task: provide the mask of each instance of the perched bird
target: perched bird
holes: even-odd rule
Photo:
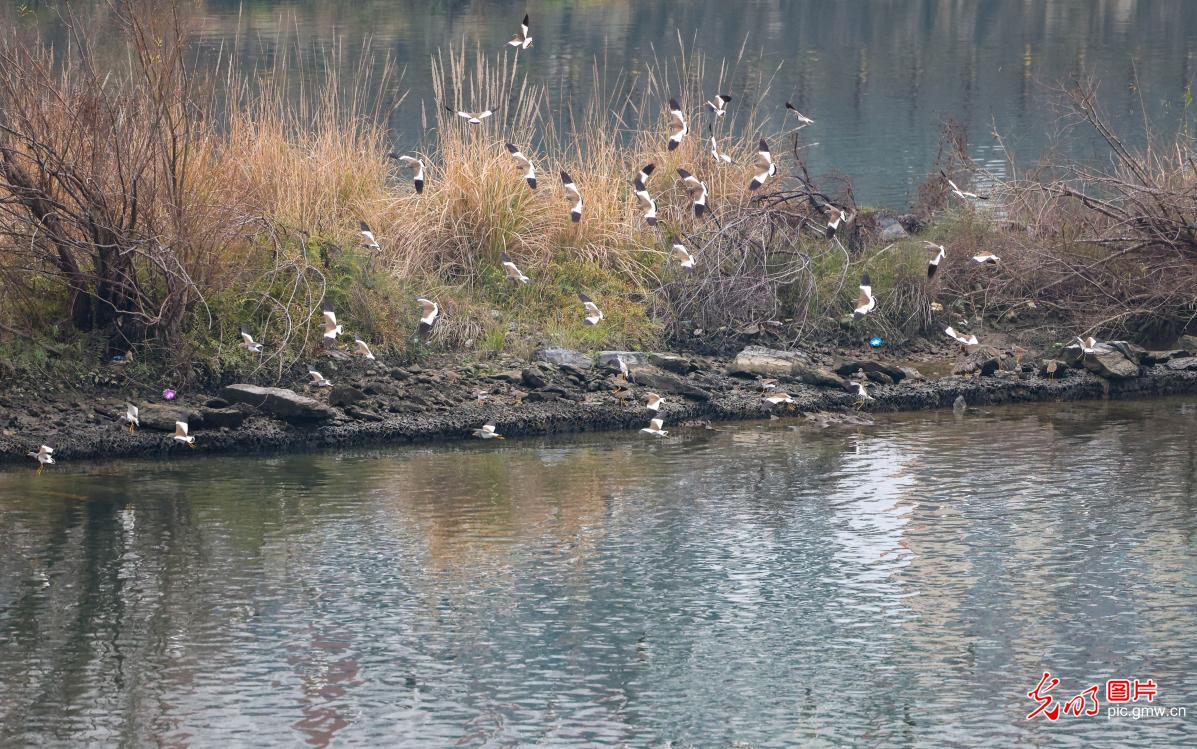
[[[615,360],[620,373],[626,382],[632,380],[632,376],[625,359],[620,355],[616,355]]]
[[[668,431],[663,429],[663,420],[658,418],[650,419],[649,426],[641,429],[640,432],[659,437],[665,437],[668,433]]]
[[[378,250],[380,246],[369,226],[366,222],[362,221],[360,223],[360,232],[364,239],[365,244],[368,248]]]
[[[337,323],[337,319],[330,303],[326,301],[323,308],[323,341],[326,346],[332,345],[335,341],[336,337],[343,332],[343,326]]]
[[[469,124],[474,125],[481,124],[482,120],[492,116],[498,107],[488,107],[481,111],[477,112],[471,112],[456,110],[446,105],[446,109],[457,116],[466,120]]]
[[[633,184],[635,196],[646,211],[643,217],[646,223],[650,226],[655,226],[657,222],[656,204],[655,201],[648,192],[644,183],[638,179],[631,184]]]
[[[866,271],[861,278],[859,288],[860,292],[857,299],[853,314],[854,319],[859,320],[876,308],[876,299],[872,294],[870,278]]]
[[[673,241],[671,251],[671,257],[679,262],[681,267],[688,271],[693,271],[695,265],[695,261],[693,256],[683,244],[675,238]]]
[[[134,433],[140,425],[139,418],[139,408],[131,403],[127,403],[126,412],[120,419],[128,424],[128,430],[130,434]]]
[[[372,353],[367,343],[361,339],[355,337],[354,341],[356,352],[370,360],[375,360],[375,357]]]
[[[521,26],[520,32],[514,35],[511,40],[507,44],[518,49],[526,49],[532,45],[532,38],[529,34],[529,15],[525,13]]]
[[[473,436],[486,440],[489,439],[505,439],[502,435],[496,432],[496,425],[494,421],[489,421],[480,428],[473,430]]]
[[[718,164],[731,164],[732,162],[731,156],[718,150],[717,141],[713,133],[713,129],[711,129],[710,146],[710,153],[714,161]]]
[[[776,392],[768,395],[764,399],[769,405],[774,407],[785,404],[793,404],[794,402],[793,398],[788,393],[782,392]]]
[[[565,191],[576,200],[575,204],[572,206],[570,214],[572,223],[577,223],[581,221],[583,208],[583,198],[578,188],[568,173],[561,171],[560,174]]]
[[[946,248],[942,245],[937,245],[931,242],[924,242],[928,249],[937,252],[928,262],[927,276],[929,279],[933,277],[937,271],[940,263],[946,256]]]
[[[309,368],[308,374],[312,379],[312,384],[316,387],[331,387],[332,385],[331,381],[327,379],[317,370]]]
[[[1080,346],[1083,353],[1089,353],[1093,352],[1098,344],[1098,340],[1091,336],[1084,338],[1078,336],[1074,338]]]
[[[983,253],[973,257],[974,261],[980,264],[996,264],[1000,261],[1000,257],[991,253]]]
[[[773,162],[769,148],[765,140],[761,138],[758,151],[754,164],[756,169],[754,176],[749,185],[749,190],[755,190],[761,187],[765,182],[768,179],[776,173],[776,166]]]
[[[688,127],[684,113],[676,100],[672,98],[669,100],[670,130],[670,135],[667,146],[668,151],[672,151],[677,148],[688,133]]]
[[[517,283],[526,284],[530,282],[530,278],[521,271],[512,260],[506,251],[501,254],[501,264],[508,278]]]
[[[578,293],[579,299],[583,303],[586,314],[584,321],[585,325],[596,325],[604,318],[604,314],[592,300],[585,293]]]
[[[647,400],[646,405],[647,409],[658,413],[660,409],[665,402],[665,398],[655,393],[650,392],[646,396]]]
[[[243,328],[240,328],[240,334],[242,341],[241,346],[251,353],[259,355],[263,352],[263,344],[254,341],[253,337]]]
[[[525,155],[512,143],[506,143],[505,146],[509,153],[519,162],[526,166],[526,171],[524,178],[531,189],[535,190],[537,185],[536,175],[536,171],[534,166],[530,159]]]
[[[54,452],[53,448],[43,445],[35,452],[29,452],[27,455],[36,459],[39,465],[37,471],[39,475],[44,473],[45,466],[55,464],[55,460],[52,456]]]
[[[423,338],[427,336],[440,314],[439,305],[432,301],[425,298],[417,298],[417,303],[421,304],[422,314],[419,323],[417,333],[417,338]]]
[[[726,94],[717,95],[711,100],[705,102],[707,107],[712,111],[717,118],[724,116],[726,112],[725,108],[727,103],[733,100],[733,96]]]
[[[640,183],[647,185],[650,177],[655,169],[655,164],[649,163],[640,169],[637,178]]]
[[[800,128],[815,122],[815,121],[799,112],[788,100],[785,105],[786,110],[796,116],[797,120],[800,124]]]
[[[980,195],[973,192],[964,191],[959,188],[953,180],[951,180],[945,172],[941,171],[941,174],[947,182],[953,194],[964,200],[988,200],[990,196]]]
[[[425,166],[423,160],[417,157],[390,153],[388,156],[399,161],[402,166],[413,171],[413,185],[416,193],[420,195],[423,191],[425,182]]]
[[[825,235],[827,239],[832,239],[838,231],[841,225],[850,222],[853,216],[845,210],[833,205],[828,205],[830,217],[826,228]]]
[[[195,448],[195,438],[189,435],[189,428],[187,422],[179,421],[175,421],[175,431],[171,438],[176,442],[184,444],[191,448]]]
[[[966,336],[956,331],[951,325],[945,328],[945,334],[960,343],[962,347],[974,346],[978,346],[979,342],[975,334],[970,334]]]
[[[857,396],[856,406],[861,406],[866,402],[876,400],[868,392],[864,381],[858,380],[851,383],[849,385],[855,387]]]
[[[700,180],[692,174],[682,168],[678,168],[677,173],[682,178],[686,192],[692,203],[693,210],[696,217],[701,217],[707,210],[706,204],[708,189],[706,183]]]

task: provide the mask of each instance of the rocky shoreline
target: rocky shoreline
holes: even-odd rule
[[[118,382],[31,399],[27,388],[7,388],[0,400],[0,462],[32,462],[25,454],[42,443],[54,447],[59,460],[304,451],[322,448],[467,439],[484,421],[495,421],[499,433],[508,437],[590,431],[640,429],[652,415],[644,406],[644,393],[657,392],[667,399],[661,413],[669,430],[706,427],[710,422],[814,414],[813,423],[832,423],[855,411],[878,412],[950,408],[961,397],[969,406],[1197,394],[1197,357],[1186,351],[1148,352],[1132,347],[1114,350],[1133,364],[1124,365],[1107,351],[1065,352],[1061,359],[1023,360],[1017,351],[976,350],[956,360],[953,374],[931,379],[919,372],[952,362],[950,356],[918,363],[805,354],[749,346],[732,360],[664,353],[602,352],[593,356],[563,349],[540,349],[532,362],[501,359],[483,364],[414,365],[390,367],[360,359],[330,359],[319,364],[334,386],[320,389],[305,383],[284,389],[238,383],[204,392],[182,393],[172,402],[142,397],[131,400],[141,408],[141,429],[131,434],[119,420],[127,401]],[[196,450],[170,440],[175,419],[187,419],[196,438]],[[771,380],[794,401],[775,409],[763,400]],[[851,382],[864,379],[873,400],[860,404]],[[618,371],[621,358],[629,370],[630,382]]]

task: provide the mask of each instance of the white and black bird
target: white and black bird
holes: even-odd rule
[[[650,177],[655,169],[655,164],[649,163],[640,169],[637,178],[639,182],[647,186]]]
[[[56,464],[53,457],[54,449],[42,444],[36,452],[28,452],[27,455],[37,460],[38,464],[37,474],[44,474],[45,466]]]
[[[706,183],[700,180],[694,175],[682,168],[678,168],[677,173],[682,179],[684,188],[692,204],[693,212],[696,217],[702,217],[707,210],[707,201],[708,189]]]
[[[665,402],[665,398],[655,393],[646,393],[646,402],[645,406],[649,411],[658,412]]]
[[[955,330],[951,325],[945,328],[945,334],[960,343],[962,347],[978,346],[979,342],[975,334],[965,335]]]
[[[643,218],[649,226],[655,226],[657,223],[657,208],[656,203],[647,190],[643,182],[638,179],[631,184],[633,184],[635,196],[645,210]]]
[[[876,400],[867,391],[865,382],[861,380],[857,380],[848,384],[850,387],[854,387],[856,391],[857,399],[856,403],[858,406],[862,405],[866,402]]]
[[[827,205],[829,216],[825,233],[826,239],[833,239],[840,228],[851,221],[853,216],[845,210],[833,205]]]
[[[1083,353],[1092,353],[1098,344],[1098,340],[1091,336],[1084,338],[1078,336],[1074,338],[1080,346]]]
[[[343,326],[337,323],[337,317],[330,304],[326,301],[324,305],[322,318],[323,322],[323,341],[326,346],[330,346],[334,343],[337,336],[343,333]]]
[[[965,201],[976,200],[988,200],[989,196],[963,190],[957,186],[955,182],[949,178],[946,173],[941,171],[941,175],[943,176],[954,195]]]
[[[873,295],[869,275],[866,271],[862,276],[860,280],[859,293],[853,313],[853,318],[859,320],[875,309],[877,302]]]
[[[518,49],[526,49],[532,45],[532,38],[529,34],[529,15],[525,13],[521,26],[520,32],[514,35],[507,45],[512,46]]]
[[[355,337],[354,342],[356,352],[361,355],[370,360],[376,360],[368,344],[362,339]]]
[[[761,139],[754,164],[756,171],[749,185],[749,190],[755,190],[759,188],[771,177],[776,173],[776,166],[773,161],[768,145],[764,139]]]
[[[579,223],[582,217],[583,207],[583,199],[580,191],[568,173],[561,171],[560,174],[565,192],[575,201],[570,211],[570,215],[572,223]]]
[[[673,259],[678,261],[681,267],[687,271],[693,271],[695,264],[695,260],[692,254],[676,237],[672,242],[670,255]]]
[[[485,119],[492,116],[498,107],[489,107],[477,112],[471,112],[460,110],[456,110],[446,105],[446,109],[457,116],[462,118],[472,125],[478,125]]]
[[[730,155],[719,151],[716,138],[713,132],[713,128],[709,128],[711,133],[710,138],[710,150],[709,152],[716,164],[731,164],[732,162]]]
[[[506,439],[496,431],[496,425],[494,421],[489,421],[481,427],[473,430],[473,435],[484,440],[493,439],[497,439],[501,440]]]
[[[417,332],[417,337],[422,339],[428,335],[439,316],[440,312],[439,306],[437,303],[425,298],[417,298],[416,302],[421,305],[422,315],[419,322]]]
[[[590,297],[583,293],[579,293],[578,296],[584,307],[586,314],[584,320],[584,324],[593,326],[598,324],[604,317],[603,313]]]
[[[402,155],[395,153],[390,153],[388,156],[399,161],[402,166],[413,172],[413,185],[416,193],[420,195],[423,191],[425,183],[425,166],[423,160],[417,157],[406,155]]]
[[[785,105],[786,110],[794,115],[800,124],[800,127],[804,127],[807,125],[814,124],[814,120],[806,116],[794,107],[788,100]]]
[[[121,417],[121,421],[125,422],[128,426],[128,430],[130,434],[134,433],[140,425],[139,416],[139,408],[131,403],[126,403],[126,413]]]
[[[524,165],[526,169],[524,179],[531,189],[535,190],[537,185],[536,170],[534,165],[528,157],[520,151],[518,147],[511,143],[506,143],[505,146],[508,151],[516,160]]]
[[[727,94],[715,95],[712,100],[708,100],[705,104],[713,113],[717,118],[725,115],[726,111],[726,104],[732,101],[733,97]]]
[[[184,444],[191,448],[195,448],[195,437],[188,434],[189,430],[188,423],[183,421],[176,421],[174,434],[172,436],[173,441]]]
[[[782,405],[787,405],[795,403],[793,399],[788,393],[783,392],[773,392],[763,398],[765,402],[774,407]]]
[[[309,369],[308,373],[311,378],[313,387],[332,387],[332,382],[326,378],[317,370],[310,368]]]
[[[671,98],[669,101],[669,111],[670,121],[669,123],[670,133],[667,146],[668,151],[674,151],[681,143],[688,133],[688,126],[685,115],[676,99]]]
[[[986,252],[973,256],[974,261],[980,264],[998,264],[1000,261],[1000,257],[994,254]]]
[[[937,253],[928,260],[927,277],[932,278],[936,273],[942,260],[946,257],[946,248],[942,245],[937,245],[926,240],[924,243],[929,251],[934,251]]]
[[[526,284],[530,282],[530,278],[521,271],[505,250],[501,255],[501,264],[506,274],[507,278],[519,284]]]
[[[663,419],[658,418],[650,419],[649,426],[641,429],[640,432],[659,437],[667,437],[668,431],[663,428],[664,424]]]
[[[381,248],[374,234],[367,223],[364,221],[360,221],[360,233],[366,246],[371,249],[376,250]]]
[[[263,351],[263,344],[255,341],[250,333],[248,333],[244,328],[240,328],[240,336],[242,340],[240,345],[252,354],[260,355]]]

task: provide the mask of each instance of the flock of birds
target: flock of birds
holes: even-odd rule
[[[707,182],[680,166],[675,171],[689,200],[694,217],[701,219],[709,213]],[[657,226],[657,204],[647,187],[656,165],[650,162],[641,168],[631,181],[635,196],[644,211],[642,218],[649,227]],[[753,163],[749,191],[756,191],[777,174],[777,168],[766,140],[761,138]],[[685,111],[674,97],[668,101],[669,122],[666,150],[675,151],[691,132]],[[821,206],[827,219],[823,234],[830,240],[856,216],[846,207],[828,203]],[[560,181],[570,203],[569,215],[572,223],[580,223],[585,212],[582,192],[567,171],[560,171]],[[415,193],[422,194],[426,185],[425,162],[420,155],[387,154],[411,173]],[[429,334],[441,313],[439,303],[423,297],[415,299],[422,311],[415,337],[420,341]],[[861,276],[853,318],[860,320],[878,307],[867,272]],[[659,413],[666,399],[649,392],[645,408],[654,415],[642,432],[659,438],[669,434]],[[523,177],[530,190],[538,188],[537,171],[533,160],[510,141],[504,147],[524,171]],[[322,314],[323,344],[332,347],[345,330],[327,301]],[[677,237],[673,237],[669,256],[685,271],[693,271],[696,257]],[[604,313],[587,294],[579,292],[584,325],[596,326],[604,319]],[[498,108],[491,105],[479,111],[458,110],[446,105],[447,110],[474,127],[493,115]],[[500,261],[507,278],[516,284],[529,284],[531,280],[504,251]],[[715,96],[704,103],[715,121],[724,116],[734,96],[724,93]],[[507,44],[519,50],[532,47],[528,14],[524,15],[520,29]],[[171,441],[192,448],[197,446],[186,422],[177,420]],[[711,158],[717,166],[733,164],[732,158],[719,150],[712,122],[709,126]],[[933,255],[928,261],[927,276],[933,277],[947,252],[944,246],[926,242]],[[44,445],[28,455],[38,460],[38,474],[55,462],[52,448]],[[240,346],[254,356],[263,354],[263,344],[242,328]],[[954,196],[969,203],[989,197],[960,189],[946,174],[942,174]],[[140,425],[139,409],[130,402],[121,418],[132,434]],[[787,117],[793,117],[798,130],[816,123],[787,101],[785,107]],[[362,220],[359,227],[363,245],[374,250],[382,249],[370,226]],[[791,395],[779,391],[768,394],[763,400],[773,407],[795,403]],[[473,432],[479,439],[503,439],[492,420]],[[965,347],[978,346],[976,335],[962,335],[949,326],[944,332]],[[366,341],[354,335],[352,351],[369,360],[376,359]],[[312,365],[308,371],[313,387],[326,388],[334,384]],[[854,382],[860,404],[872,400],[862,379]],[[997,264],[1001,258],[988,252],[972,258],[979,264]],[[625,361],[619,360],[622,377],[629,379]],[[773,381],[764,381],[765,390],[774,391],[777,387]]]

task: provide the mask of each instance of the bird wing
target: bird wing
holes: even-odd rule
[[[335,313],[331,308],[326,308],[323,310],[324,326],[327,332],[336,328],[337,324],[337,321]]]
[[[416,300],[421,306],[424,316],[427,316],[438,312],[437,304],[427,299],[421,298]]]
[[[683,246],[679,244],[674,244],[672,247],[672,256],[677,259],[683,261],[689,261],[692,257],[691,253]]]
[[[496,429],[496,424],[492,421],[493,422],[488,422],[481,427],[482,431],[489,433],[495,433]]]
[[[597,315],[601,313],[597,305],[594,302],[588,301],[583,302],[585,310],[591,315]]]
[[[653,430],[658,431],[662,430],[663,426],[663,419],[650,419],[650,426]]]
[[[641,183],[646,183],[653,172],[656,164],[650,163],[641,168],[638,176]]]
[[[871,300],[871,287],[861,286],[856,305],[857,309],[865,307],[869,305]]]
[[[564,189],[575,197],[579,199],[581,198],[580,192],[576,185],[568,173],[562,171],[560,175],[562,180]]]
[[[514,144],[506,143],[506,148],[513,157],[519,161],[530,166],[531,162]]]
[[[176,421],[175,424],[175,431],[174,436],[179,437],[184,437],[188,436],[188,425],[186,422]]]
[[[251,335],[244,330],[243,329],[240,333],[244,343],[251,346],[255,343]]]
[[[646,209],[650,209],[654,207],[655,203],[643,184],[638,181],[634,185],[634,194]]]
[[[762,172],[768,172],[773,164],[771,153],[765,140],[761,139],[754,164]]]

